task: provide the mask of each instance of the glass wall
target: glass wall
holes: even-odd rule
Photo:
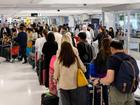
[[[131,36],[133,38],[140,38],[140,9],[139,11],[137,10],[135,11],[131,11],[130,18],[130,22]]]
[[[133,10],[129,11],[131,10],[127,11],[129,10],[125,11],[121,11],[109,12],[104,12],[105,17],[104,20],[105,21],[104,25],[106,25],[108,27],[113,27],[115,31],[115,33],[116,39],[121,40],[122,40],[124,44],[124,48],[130,51],[135,52],[140,52],[140,10]],[[107,15],[109,16],[106,16]]]

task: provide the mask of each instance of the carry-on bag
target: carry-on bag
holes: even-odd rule
[[[41,105],[59,105],[59,97],[55,95],[53,95],[48,92],[49,93],[43,93],[41,96]]]
[[[90,84],[88,86],[88,103],[87,101],[88,104],[86,105],[93,105],[92,100],[93,102],[93,86],[94,85]]]
[[[46,72],[44,68],[43,70],[43,65],[44,59],[43,61],[43,56],[38,60],[37,65],[37,72],[39,79],[39,81],[40,85],[44,85],[45,83],[45,78],[44,80],[45,76],[45,72]]]
[[[10,49],[11,51],[10,50],[12,58],[15,57],[13,58],[18,57],[19,53],[19,46],[14,46]]]

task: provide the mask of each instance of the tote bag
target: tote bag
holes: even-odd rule
[[[78,68],[77,75],[77,87],[83,87],[88,85],[88,82],[83,72],[80,68]]]
[[[82,70],[81,69],[80,67],[79,69],[80,65],[78,58],[77,59],[78,66],[77,75],[77,87],[83,87],[88,85],[88,82]]]

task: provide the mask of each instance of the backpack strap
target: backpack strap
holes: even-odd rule
[[[121,58],[117,55],[113,55],[113,57],[122,62],[123,62],[123,59]]]
[[[136,78],[136,74],[134,65],[129,61],[126,61],[131,65],[134,75],[134,76],[131,88],[130,92],[134,91],[133,90],[134,85],[135,87]]]
[[[123,59],[117,55],[115,55],[117,54],[113,55],[113,57],[118,59],[118,60],[122,62],[125,61],[129,61],[131,58],[131,60],[135,58],[132,58],[132,57],[128,55],[129,56]]]

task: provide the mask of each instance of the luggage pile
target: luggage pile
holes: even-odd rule
[[[19,52],[19,47],[17,43],[15,42],[13,38],[10,38],[12,37],[5,34],[3,34],[3,37],[1,41],[0,48],[0,56],[6,58],[6,62],[7,61],[11,62],[9,61],[14,62],[15,59],[18,58]]]

